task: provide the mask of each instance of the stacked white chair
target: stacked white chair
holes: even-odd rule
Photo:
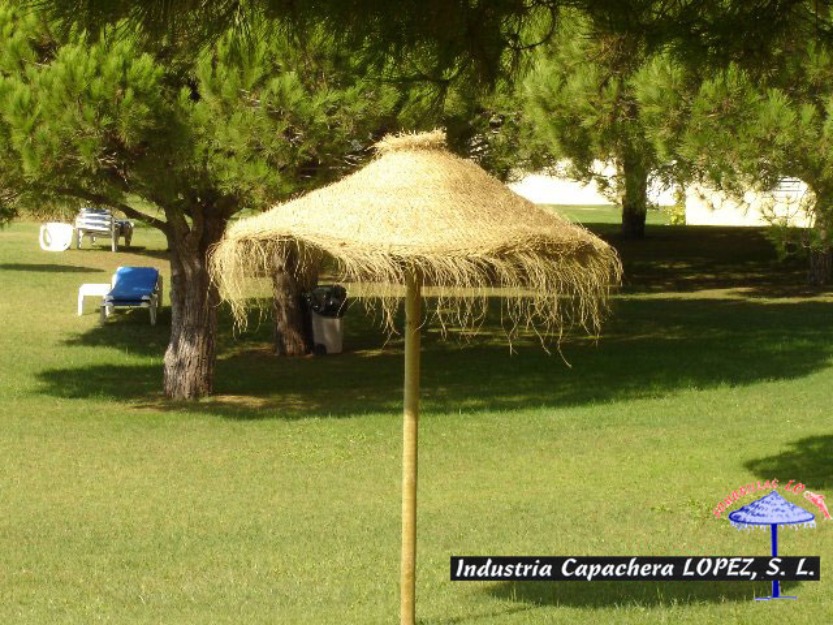
[[[125,245],[129,246],[132,240],[133,226],[131,222],[123,220],[115,220],[110,211],[105,209],[82,208],[75,220],[75,227],[77,235],[76,245],[80,250],[84,236],[89,236],[93,245],[98,237],[111,237],[111,248],[114,253],[118,250],[118,237],[123,236],[125,241]]]

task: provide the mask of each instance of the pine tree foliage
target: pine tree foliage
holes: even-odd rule
[[[390,89],[353,80],[349,67],[315,68],[315,59],[301,58],[305,52],[278,38],[260,41],[242,55],[225,39],[203,51],[185,77],[169,75],[164,64],[127,38],[107,36],[93,40],[81,34],[73,43],[61,46],[47,65],[29,63],[25,72],[4,71],[2,86],[4,127],[9,133],[9,145],[19,155],[22,170],[31,186],[46,193],[71,194],[93,200],[99,197],[134,214],[139,208],[127,209],[133,196],[162,208],[175,207],[189,213],[195,208],[188,203],[195,197],[222,199],[232,213],[244,207],[260,208],[264,203],[291,194],[306,184],[333,177],[344,165],[343,155],[355,150],[354,141],[367,143],[380,121],[390,114],[394,95]],[[320,73],[314,78],[304,77],[301,72]],[[301,68],[302,61],[314,67]]]
[[[233,29],[240,40],[251,40],[252,24],[263,16],[286,28],[298,32],[323,28],[355,49],[363,48],[383,64],[416,51],[431,57],[435,71],[466,71],[477,80],[495,84],[522,56],[524,51],[541,39],[529,36],[530,26],[543,18],[551,25],[544,33],[556,32],[564,14],[577,9],[606,32],[641,37],[652,53],[671,48],[677,58],[697,66],[723,65],[730,61],[754,62],[764,68],[774,42],[788,38],[798,24],[803,28],[812,28],[820,40],[833,43],[833,22],[825,18],[833,0],[591,0],[399,0],[392,2],[361,0],[191,0],[24,0],[27,4],[42,7],[67,27],[78,26],[97,32],[102,25],[127,20],[131,30],[150,40],[176,40],[196,48]]]
[[[803,205],[812,215],[814,226],[808,233],[785,228],[776,230],[783,249],[795,249],[793,238],[798,235],[810,256],[810,282],[826,283],[832,280],[830,259],[833,242],[833,73],[833,54],[822,38],[816,38],[816,26],[811,22],[797,21],[792,37],[773,42],[767,66],[763,67],[732,61],[723,68],[706,73],[674,63],[667,58],[655,58],[648,70],[652,79],[644,82],[638,95],[657,150],[664,158],[673,158],[682,178],[701,180],[726,191],[740,200],[748,190],[771,191],[783,178],[798,178],[807,184],[810,190]],[[829,21],[831,15],[819,16],[820,24]]]
[[[198,46],[234,28],[238,39],[253,42],[252,32],[262,17],[272,20],[282,28],[298,33],[314,32],[322,28],[353,49],[363,48],[380,66],[386,66],[390,58],[400,62],[415,51],[425,58],[431,57],[432,72],[465,71],[476,81],[491,82],[498,78],[507,61],[507,51],[521,51],[526,43],[522,35],[525,25],[533,14],[544,12],[554,15],[560,3],[546,0],[398,0],[394,3],[375,0],[267,0],[146,0],[139,2],[128,0],[29,0],[30,4],[43,7],[63,23],[96,29],[105,24],[126,20],[145,37],[156,40],[174,38]]]
[[[521,100],[523,104],[525,134],[536,148],[535,154],[540,164],[553,164],[561,159],[570,159],[572,176],[587,181],[594,181],[621,205],[623,213],[623,234],[638,237],[643,236],[646,212],[648,207],[647,188],[649,177],[661,164],[646,133],[635,91],[648,51],[643,38],[606,31],[583,16],[573,12],[564,22],[554,39],[534,52],[532,69],[521,84]],[[598,161],[613,163],[616,173],[612,180],[598,169]]]
[[[13,4],[0,4],[0,98],[5,88],[3,78],[7,74],[22,72],[38,60],[37,47],[40,32],[38,20],[33,15],[22,15]],[[0,124],[0,227],[17,216],[24,191],[22,171],[18,164],[16,156],[11,149],[13,134],[12,129],[4,124]],[[10,106],[16,113],[27,109],[31,103],[22,95],[8,100]]]

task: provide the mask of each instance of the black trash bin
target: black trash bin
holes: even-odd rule
[[[327,285],[318,287],[304,294],[305,303],[310,316],[313,351],[316,355],[336,354],[341,353],[343,348],[343,340],[342,319],[347,309],[347,291],[342,285]]]

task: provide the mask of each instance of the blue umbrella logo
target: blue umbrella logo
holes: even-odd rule
[[[771,532],[772,557],[776,557],[778,553],[778,538],[777,529],[779,525],[787,525],[809,527],[815,527],[815,515],[783,498],[777,491],[773,491],[767,495],[752,502],[730,513],[728,517],[733,526],[742,529],[770,526]],[[760,600],[777,599],[796,599],[792,596],[781,596],[780,591],[780,581],[772,580],[772,595],[768,597],[761,597]]]

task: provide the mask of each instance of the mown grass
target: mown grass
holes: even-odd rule
[[[75,315],[77,287],[83,282],[105,282],[120,263],[165,266],[163,239],[145,229],[134,240],[144,248],[113,254],[104,248],[47,255],[36,247],[36,224],[17,224],[0,233],[0,275],[6,296],[0,302],[0,502],[0,623],[391,623],[398,617],[401,348],[355,308],[346,318],[346,353],[336,357],[287,360],[270,356],[268,323],[236,337],[224,315],[216,397],[196,403],[169,403],[160,396],[161,368],[169,317],[150,327],[145,311],[125,314],[101,328],[95,314]],[[517,342],[513,356],[492,326],[471,343],[441,340],[433,327],[424,340],[417,593],[419,623],[737,623],[826,622],[829,618],[833,523],[781,535],[783,555],[821,555],[822,582],[784,585],[799,601],[762,604],[751,599],[768,591],[765,583],[451,583],[448,572],[450,554],[643,555],[769,554],[768,534],[736,531],[710,511],[731,490],[756,479],[800,480],[816,492],[833,493],[833,419],[830,414],[833,297],[803,288],[801,266],[779,264],[760,230],[649,227],[649,239],[636,243],[618,241],[613,224],[590,224],[620,247],[627,279],[603,334],[597,341],[573,337],[550,357],[531,340]]]
[[[614,225],[619,226],[621,222],[621,208],[615,205],[550,205],[551,209],[555,210],[572,221],[584,224],[587,223],[596,226],[600,224]],[[669,225],[670,215],[667,209],[659,208],[652,208],[647,211],[646,220],[646,225]]]

